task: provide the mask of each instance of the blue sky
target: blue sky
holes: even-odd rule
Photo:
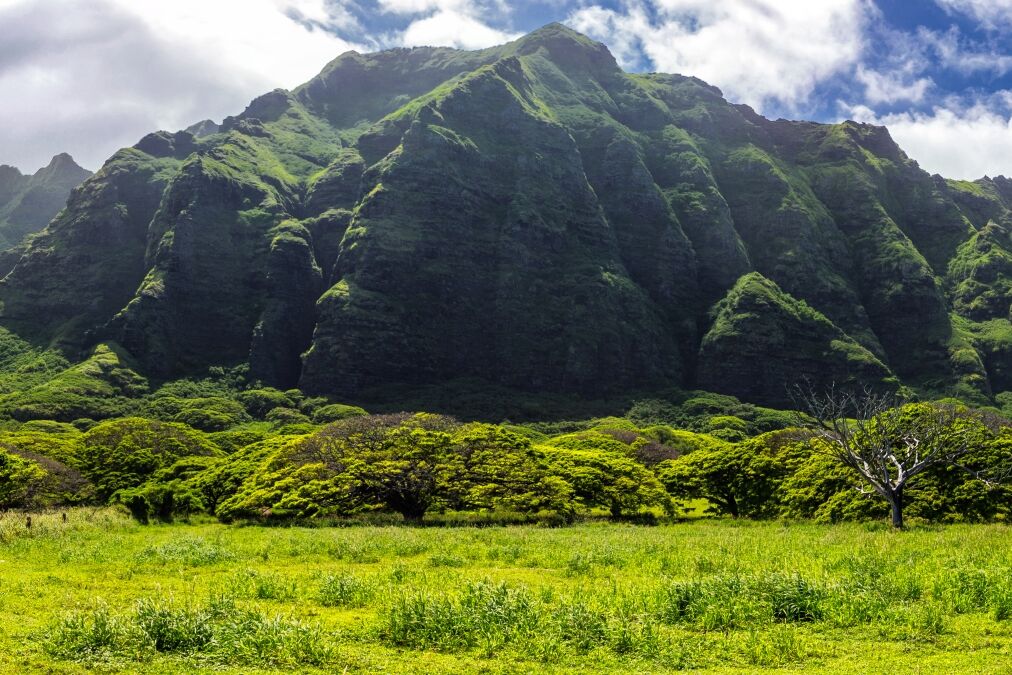
[[[68,151],[92,169],[115,150],[158,128],[177,129],[203,118],[217,119],[240,110],[251,97],[275,87],[293,87],[315,74],[328,60],[348,49],[367,51],[397,46],[442,45],[471,49],[501,43],[554,20],[563,22],[607,44],[627,71],[655,70],[695,75],[722,88],[728,99],[749,104],[766,116],[835,121],[850,119],[886,124],[900,144],[929,171],[962,178],[1012,173],[1012,0],[532,0],[524,3],[497,0],[55,0],[0,0],[0,161],[32,172],[57,152]]]

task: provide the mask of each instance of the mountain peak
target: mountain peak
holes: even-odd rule
[[[91,172],[78,165],[71,155],[65,152],[54,155],[48,165],[38,170],[33,177],[34,182],[42,182],[54,180],[68,181],[76,185],[92,174]]]
[[[517,39],[515,43],[522,54],[542,46],[548,47],[565,45],[571,48],[589,49],[594,51],[607,50],[604,45],[573,29],[559,22],[553,22]]]
[[[57,154],[52,157],[49,163],[43,170],[61,171],[78,169],[76,170],[84,170],[76,162],[70,154],[63,152]]]
[[[210,119],[206,119],[193,124],[186,128],[185,131],[190,133],[196,138],[203,138],[217,133],[220,129],[219,125]]]
[[[4,164],[0,164],[0,182],[7,180],[14,180],[22,177],[21,171],[15,166]]]
[[[592,44],[597,44],[587,36],[571,28],[560,22],[551,22],[529,33],[519,40],[526,41],[537,40],[541,38],[563,36],[578,42],[584,42]]]
[[[548,24],[520,38],[509,45],[517,55],[530,55],[542,50],[546,51],[551,61],[564,68],[582,67],[595,71],[620,71],[617,61],[606,46],[558,22]]]

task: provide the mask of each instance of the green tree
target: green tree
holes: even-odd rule
[[[805,431],[788,429],[768,433],[737,443],[716,442],[658,466],[656,470],[661,481],[673,496],[684,499],[704,499],[709,502],[711,511],[736,517],[766,518],[780,515],[782,483],[799,465],[808,452],[803,442],[810,435]]]
[[[608,509],[612,516],[617,518],[653,506],[660,506],[670,513],[672,508],[670,499],[664,488],[651,471],[626,455],[613,452],[590,450],[579,450],[543,446],[550,473],[571,484],[575,498],[584,508],[601,507]]]
[[[889,504],[892,526],[902,529],[908,491],[930,482],[932,473],[947,467],[965,471],[988,486],[995,484],[1007,471],[992,464],[970,463],[984,459],[974,450],[993,438],[1005,421],[995,416],[982,414],[958,404],[919,403],[897,405],[889,398],[869,392],[842,392],[831,389],[824,395],[808,393],[801,398],[810,416],[810,427],[824,440],[834,460],[858,473],[866,487]]]
[[[494,425],[462,425],[451,418],[429,414],[399,414],[350,417],[280,448],[247,477],[237,494],[219,506],[218,516],[228,518],[259,515],[305,517],[353,514],[364,510],[385,509],[401,514],[406,520],[418,522],[432,508],[473,509],[506,508],[521,511],[555,510],[564,512],[568,507],[569,487],[546,471],[542,458],[525,437]]]
[[[182,424],[162,422],[140,418],[126,418],[100,423],[84,434],[78,464],[87,477],[95,483],[98,498],[106,500],[119,490],[136,487],[142,484],[159,469],[170,465],[180,458],[192,455],[216,456],[221,453],[205,434]]]
[[[31,495],[46,480],[46,472],[36,463],[4,449],[0,449],[0,509],[20,508],[27,505]]]

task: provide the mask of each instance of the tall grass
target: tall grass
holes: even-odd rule
[[[316,625],[276,615],[272,616],[255,609],[238,605],[231,595],[219,595],[194,608],[149,598],[138,601],[131,612],[116,615],[103,605],[89,611],[71,613],[56,622],[45,632],[44,643],[47,653],[61,659],[85,662],[108,661],[118,659],[149,660],[155,653],[193,655],[221,664],[289,667],[301,665],[322,666],[336,661],[336,639]]]
[[[96,517],[89,526],[73,513],[64,528],[58,515],[53,533],[21,536],[0,545],[0,623],[0,671],[62,670],[54,661],[77,661],[94,670],[171,673],[211,668],[232,673],[266,669],[382,672],[660,672],[698,668],[747,672],[817,666],[831,672],[863,662],[870,650],[897,672],[1012,672],[1012,555],[1006,526],[919,527],[900,533],[862,527],[706,522],[646,528],[623,524],[587,524],[565,529],[512,526],[497,528],[230,528],[218,525],[120,526],[116,516]],[[926,669],[914,656],[927,651],[934,659]],[[84,609],[64,613],[59,607],[68,602]]]
[[[126,510],[112,507],[80,508],[39,512],[28,514],[16,511],[0,512],[0,545],[10,544],[18,540],[29,539],[57,539],[74,533],[93,531],[97,529],[105,530],[134,529],[138,526]]]

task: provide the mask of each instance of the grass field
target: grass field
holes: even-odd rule
[[[652,527],[592,522],[559,529],[532,526],[448,527],[361,526],[320,529],[239,527],[210,523],[140,526],[112,510],[76,510],[64,521],[58,514],[36,516],[29,533],[21,516],[0,517],[0,671],[9,673],[376,672],[410,673],[647,672],[690,670],[701,672],[996,673],[1012,671],[1012,530],[1002,525],[921,527],[897,533],[877,526],[756,523],[705,520]]]

